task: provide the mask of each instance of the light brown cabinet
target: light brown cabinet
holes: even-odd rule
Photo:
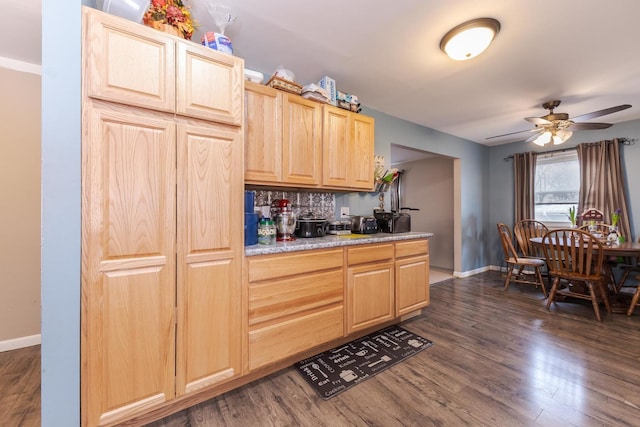
[[[322,119],[321,104],[262,85],[246,82],[245,93],[245,182],[251,184],[267,184],[277,186],[317,187],[321,181],[322,156],[321,145]]]
[[[374,119],[370,117],[305,99],[299,96],[258,84],[247,82],[245,86],[245,181],[249,184],[359,190],[372,190],[373,184]]]
[[[350,188],[348,189],[371,191],[373,188],[374,132],[374,118],[355,113],[336,107],[323,105],[323,187],[341,189]]]
[[[81,411],[83,425],[113,425],[162,406],[179,396],[190,393],[242,374],[241,339],[236,333],[241,324],[242,221],[237,212],[242,212],[242,124],[243,60],[188,43],[160,32],[89,8],[83,8],[83,79],[82,200]],[[220,98],[197,93],[202,73],[209,74],[205,89],[220,91]]]
[[[324,250],[308,251],[291,254],[266,255],[247,258],[248,296],[249,370],[254,370],[343,336],[344,332],[344,284],[343,249]]]
[[[429,304],[429,260],[428,239],[402,242],[395,243],[395,259],[396,307],[395,313],[397,317],[405,315],[425,307]]]
[[[394,247],[392,242],[384,244],[366,245],[346,248],[347,266],[346,298],[347,306],[347,334],[363,329],[391,320],[395,317],[394,308]]]

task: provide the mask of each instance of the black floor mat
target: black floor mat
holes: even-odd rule
[[[295,364],[298,371],[322,398],[326,400],[340,393],[431,346],[433,342],[395,325],[370,334],[346,344],[301,361]]]

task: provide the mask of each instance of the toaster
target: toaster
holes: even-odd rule
[[[411,231],[411,218],[409,214],[403,213],[384,212],[380,211],[374,211],[374,215],[377,220],[378,226],[381,232],[386,233],[403,233]]]
[[[374,234],[378,232],[378,226],[376,218],[372,216],[353,216],[351,219],[351,232],[357,234]]]

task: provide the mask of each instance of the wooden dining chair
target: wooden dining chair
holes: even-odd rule
[[[582,299],[591,301],[597,321],[602,322],[599,306],[600,302],[604,303],[607,312],[611,313],[610,307],[604,283],[603,263],[604,257],[603,246],[601,242],[586,231],[578,229],[560,229],[551,231],[542,238],[542,246],[550,273],[553,278],[552,286],[547,303],[547,308],[561,296]]]
[[[627,311],[627,316],[631,316],[636,306],[636,305],[640,305],[640,275],[636,276],[636,278],[638,282],[638,285],[634,294],[631,300],[630,305]]]
[[[611,284],[611,290],[617,294],[620,288],[613,271],[619,265],[618,257],[614,256],[609,257],[605,257],[603,261],[603,268],[606,275],[606,284]],[[579,227],[580,230],[587,231],[603,241],[606,241],[609,234],[611,225],[600,222],[594,222],[590,224],[585,224]]]
[[[544,259],[544,255],[539,246],[534,246],[530,240],[531,238],[544,236],[549,230],[547,226],[542,222],[531,219],[525,219],[517,222],[514,226],[513,232],[521,252],[523,256]]]
[[[512,282],[529,284],[541,287],[544,297],[547,298],[547,292],[541,270],[544,267],[545,263],[542,259],[536,258],[521,257],[517,252],[513,243],[513,237],[511,231],[507,225],[503,223],[498,223],[497,227],[500,237],[504,255],[504,261],[507,266],[507,274],[504,288],[506,291]]]
[[[618,264],[617,263],[617,268],[623,271],[623,273],[620,279],[617,283],[616,288],[617,293],[624,287],[631,287],[636,286],[636,284],[630,285],[626,284],[629,277],[634,273],[640,273],[640,259],[633,257],[624,257],[623,262]],[[640,275],[635,276],[636,281],[640,281]],[[640,238],[638,238],[638,243],[640,243]]]

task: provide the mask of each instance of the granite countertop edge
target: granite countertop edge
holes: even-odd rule
[[[396,234],[382,233],[370,234],[366,235],[354,234],[344,236],[328,235],[323,237],[313,238],[298,238],[294,241],[288,242],[278,242],[274,245],[264,245],[258,244],[244,247],[245,256],[252,256],[270,254],[285,253],[309,250],[337,247],[389,242],[426,238],[430,238],[435,235],[430,232],[410,232]]]

